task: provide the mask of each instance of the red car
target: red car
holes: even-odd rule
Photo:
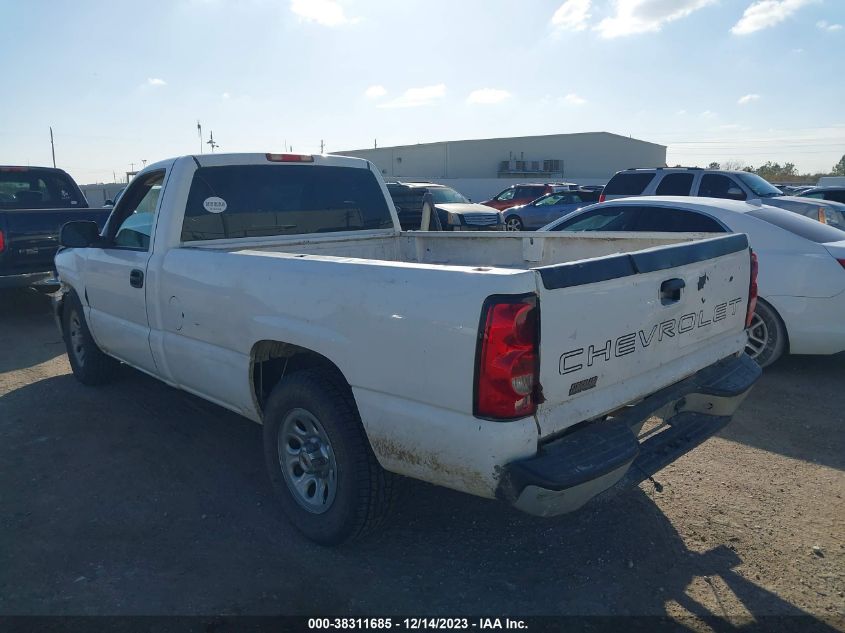
[[[501,210],[516,206],[527,204],[546,194],[564,190],[577,190],[577,185],[569,183],[543,183],[539,184],[518,184],[510,186],[491,199],[480,203],[481,204]]]

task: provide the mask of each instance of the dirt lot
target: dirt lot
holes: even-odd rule
[[[657,475],[663,492],[645,486],[614,503],[548,521],[520,515],[499,504],[412,482],[404,505],[382,535],[341,549],[323,549],[303,540],[285,521],[273,501],[260,456],[259,426],[126,368],[114,384],[92,390],[73,380],[45,297],[29,293],[0,294],[0,614],[210,614],[668,614],[674,616],[712,616],[728,620],[752,616],[812,614],[815,626],[842,627],[845,596],[845,357],[791,357],[769,371],[726,431]]]

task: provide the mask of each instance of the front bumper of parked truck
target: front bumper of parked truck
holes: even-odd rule
[[[496,494],[501,499],[529,514],[551,516],[574,511],[592,499],[608,498],[635,486],[711,437],[725,426],[762,373],[757,363],[744,354],[725,359],[700,371],[695,374],[601,420],[583,423],[567,430],[565,434],[542,444],[535,456],[510,462],[503,469]],[[644,437],[638,437],[647,419],[656,415],[664,420],[663,428]]]

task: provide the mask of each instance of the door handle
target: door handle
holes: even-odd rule
[[[133,269],[130,273],[130,286],[137,288],[142,288],[144,281],[144,272],[138,269]]]
[[[662,305],[669,305],[680,300],[683,288],[685,288],[685,283],[683,279],[677,278],[666,280],[660,285],[660,297]]]

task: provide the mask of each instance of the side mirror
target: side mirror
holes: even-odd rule
[[[739,200],[745,200],[746,197],[742,190],[736,187],[730,187],[726,192],[728,199]]]
[[[106,207],[111,206],[112,208],[115,204],[114,200],[110,199],[106,199],[108,200],[105,200],[104,205]]]
[[[61,246],[72,248],[83,248],[92,246],[98,243],[100,239],[99,228],[96,222],[90,221],[72,221],[64,224],[60,230],[59,241]]]

